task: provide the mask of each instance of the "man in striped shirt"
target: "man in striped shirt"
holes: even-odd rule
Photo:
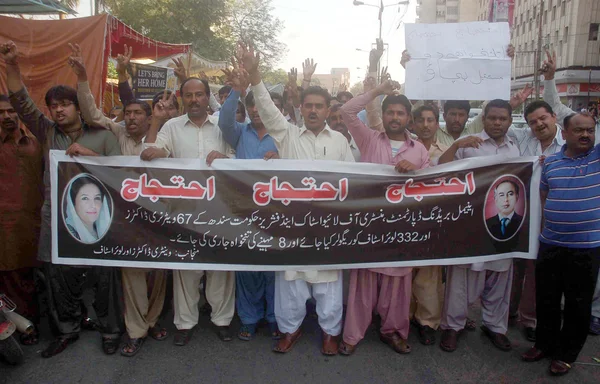
[[[536,268],[536,301],[538,319],[536,344],[521,357],[526,361],[537,361],[547,356],[552,358],[550,372],[554,375],[564,375],[569,371],[586,341],[591,311],[591,304],[598,272],[600,253],[600,187],[598,183],[600,172],[600,144],[594,147],[595,133],[595,120],[587,114],[574,114],[565,118],[563,134],[566,144],[561,151],[548,157],[543,164],[540,189],[543,212],[543,228],[540,237],[540,247]],[[561,330],[561,298],[564,294],[565,300],[564,321]]]

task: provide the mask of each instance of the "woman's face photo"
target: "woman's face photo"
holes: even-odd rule
[[[74,203],[76,212],[84,224],[91,227],[98,219],[102,203],[102,195],[99,188],[94,184],[84,184],[77,193]]]

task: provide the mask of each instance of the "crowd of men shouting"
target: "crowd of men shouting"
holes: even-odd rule
[[[444,127],[440,127],[436,103],[408,100],[387,73],[376,73],[383,50],[381,44],[369,54],[371,72],[364,83],[364,93],[356,97],[345,91],[332,98],[326,89],[310,85],[316,65],[311,59],[303,63],[302,87],[297,86],[298,71],[292,68],[284,95],[270,93],[261,79],[259,54],[242,43],[227,74],[228,85],[219,91],[220,103],[211,92],[207,79],[187,77],[183,62],[176,61],[183,115],[174,93],[161,92],[149,103],[134,98],[127,75],[131,49],[118,57],[119,90],[125,120],[118,122],[103,115],[92,96],[79,45],[73,45],[68,64],[78,78],[77,89],[61,84],[48,89],[44,100],[51,116],[45,116],[30,98],[21,80],[18,49],[12,41],[0,44],[0,55],[5,62],[8,89],[0,97],[0,289],[18,303],[19,311],[39,325],[41,301],[56,337],[42,352],[42,357],[54,357],[78,339],[81,327],[100,330],[104,353],[132,356],[139,352],[148,336],[158,341],[169,337],[161,325],[171,285],[175,327],[174,345],[183,346],[190,342],[199,318],[202,279],[211,319],[220,340],[232,340],[230,326],[236,310],[242,324],[237,338],[251,341],[260,326],[267,325],[276,352],[288,353],[301,336],[307,301],[313,297],[322,334],[323,355],[353,355],[376,314],[380,340],[400,354],[412,351],[406,340],[412,323],[422,345],[435,345],[438,328],[441,332],[439,346],[446,352],[456,351],[462,330],[474,330],[477,322],[467,317],[469,306],[480,300],[482,308],[481,329],[494,346],[506,352],[513,347],[506,335],[510,320],[522,322],[526,338],[536,344],[521,356],[526,362],[550,358],[550,373],[557,375],[567,374],[582,348],[589,333],[600,334],[600,301],[597,281],[600,253],[600,147],[595,146],[597,124],[592,116],[562,106],[553,80],[557,59],[549,53],[543,69],[545,78],[544,99],[530,102],[523,111],[528,128],[511,127],[513,110],[523,104],[531,93],[529,85],[510,99],[487,101],[482,114],[469,122],[469,101],[446,101],[443,106]],[[394,166],[398,172],[405,173],[465,158],[488,156],[543,156],[540,191],[543,208],[543,223],[538,260],[509,259],[465,265],[350,270],[348,294],[344,297],[341,271],[228,272],[94,267],[58,265],[51,263],[51,223],[48,150],[63,150],[71,156],[140,156],[145,162],[160,158],[204,158],[209,165],[216,159],[300,159],[368,162]],[[40,334],[20,335],[23,345],[36,345]],[[504,195],[517,196],[516,186],[505,185]],[[86,198],[73,192],[73,205]],[[502,223],[509,226],[511,214]],[[411,58],[405,51],[403,63]]]

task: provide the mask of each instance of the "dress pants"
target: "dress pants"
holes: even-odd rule
[[[136,268],[122,268],[123,293],[124,297],[125,307],[124,315],[127,332],[130,338],[142,338],[147,336],[148,330],[156,324],[163,308],[167,282],[167,274],[165,270]],[[152,291],[148,294],[148,282],[152,283]]]
[[[588,334],[591,312],[592,300],[597,279],[600,254],[600,248],[570,248],[554,246],[540,242],[540,247],[536,267],[536,290],[537,312],[536,347],[555,359],[570,363],[574,362],[584,345]],[[565,304],[561,320],[561,299],[564,294]]]
[[[83,317],[82,306],[82,297],[85,291],[95,286],[96,293],[95,302],[96,312],[106,316],[106,321],[101,324],[101,334],[106,335],[117,335],[122,333],[124,328],[122,316],[123,312],[121,296],[121,273],[119,268],[109,267],[96,267],[57,265],[49,263],[44,263],[44,275],[48,289],[50,320],[56,331],[63,336],[79,332]]]
[[[442,281],[442,266],[429,266],[427,267],[417,267],[413,268],[412,277],[412,295],[410,313],[410,317],[415,319],[421,326],[428,326],[434,329],[438,329],[441,319],[444,292]]]
[[[275,272],[262,272],[240,271],[236,273],[236,308],[242,324],[249,325],[258,323],[260,320],[265,319],[270,323],[276,322],[274,311],[275,277]]]
[[[343,339],[347,344],[356,345],[362,340],[371,322],[373,312],[377,312],[381,317],[381,326],[380,333],[388,335],[398,333],[403,339],[407,339],[410,325],[409,320],[409,312],[411,293],[411,273],[401,276],[390,276],[365,269],[351,270],[347,309],[344,328]]]
[[[511,317],[518,317],[522,325],[526,327],[536,328],[536,315],[535,292],[535,260],[523,259],[514,258],[513,261],[513,267],[514,271],[510,305],[510,311],[509,313]]]
[[[485,326],[495,333],[506,334],[508,327],[508,318],[510,294],[513,274],[512,263],[508,271],[499,272],[488,270],[474,271],[464,266],[449,266],[447,270],[446,291],[441,324],[440,329],[462,331],[466,324],[469,306],[475,303],[476,299],[481,299],[482,309],[482,321]]]
[[[211,315],[211,321],[217,326],[229,326],[233,318],[235,310],[235,273],[226,271],[205,271],[173,270],[173,288],[175,315],[174,316],[174,322],[178,330],[186,329],[190,329],[197,325],[199,317],[199,310],[198,306],[201,294],[200,295],[199,286],[202,276],[206,273],[207,280],[205,289],[207,301],[211,306],[212,310]]]
[[[289,281],[285,279],[285,272],[275,272],[275,296],[274,311],[279,330],[283,333],[294,333],[299,329],[306,315],[306,302],[312,296],[316,301],[316,309],[319,324],[323,331],[335,337],[341,333],[343,308],[343,281],[342,272],[338,270],[338,279],[332,282],[318,283],[309,283],[300,279]]]

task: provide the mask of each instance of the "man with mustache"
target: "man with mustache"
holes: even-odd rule
[[[49,155],[49,149],[65,150],[67,155],[76,156],[119,156],[121,152],[116,138],[108,129],[89,126],[81,119],[76,90],[68,86],[58,85],[51,88],[46,92],[45,101],[50,113],[51,120],[39,110],[29,96],[21,79],[17,48],[14,42],[8,42],[0,45],[0,56],[6,62],[7,81],[11,104],[23,122],[44,146],[45,168],[44,172],[45,198],[41,211],[42,221],[38,251],[38,259],[44,262],[44,274],[51,296],[49,302],[50,318],[58,332],[58,336],[42,353],[42,357],[48,358],[60,353],[70,344],[78,340],[83,316],[81,308],[84,293],[89,282],[96,279],[107,281],[106,287],[118,285],[120,280],[118,269],[98,267],[77,267],[51,264],[51,211]],[[118,348],[121,329],[121,310],[119,306],[118,290],[106,289],[108,308],[107,322],[102,328],[102,344],[105,354],[114,354]],[[71,67],[75,66],[74,58],[70,57],[68,62]]]
[[[576,112],[563,104],[562,103],[558,94],[554,77],[556,70],[556,52],[551,53],[546,49],[547,60],[545,60],[541,70],[545,77],[544,86],[543,98],[556,112],[556,117],[558,121],[562,123],[566,117]],[[589,333],[596,335],[600,335],[600,276],[596,285],[596,289],[592,305],[592,315],[589,328]],[[596,124],[595,144],[600,144],[600,120],[595,116]]]
[[[452,352],[456,350],[459,333],[466,327],[468,306],[481,298],[483,323],[481,329],[497,348],[508,352],[512,347],[510,341],[506,336],[508,324],[509,299],[513,272],[511,259],[463,265],[448,266],[447,273],[445,300],[440,327],[443,331],[440,344],[442,350]],[[506,134],[512,122],[512,106],[505,100],[492,100],[486,106],[483,113],[484,131],[478,134],[466,137],[454,142],[440,158],[438,163],[442,164],[461,159],[488,156],[502,155],[508,158],[519,157],[520,153],[516,144]]]
[[[494,199],[497,210],[497,214],[486,220],[486,226],[494,237],[502,240],[511,238],[520,227],[523,218],[514,210],[519,197],[519,187],[514,181],[506,180],[497,185],[494,191]]]
[[[436,137],[439,127],[439,113],[438,109],[431,105],[425,105],[420,107],[419,107],[413,111],[413,123],[414,132],[417,136],[419,140],[425,147],[428,151],[432,164],[436,163],[439,158],[449,147],[439,142]]]
[[[341,114],[341,110],[342,104],[335,104],[330,107],[329,114],[327,121],[328,125],[335,131],[342,133],[348,141],[353,155],[356,162],[359,162],[361,158],[360,151],[356,143],[349,132],[342,118]]]
[[[36,328],[32,335],[20,335],[21,344],[30,345],[37,344],[38,340],[39,310],[37,304],[34,279],[34,268],[40,264],[36,261],[40,224],[40,211],[43,201],[42,167],[42,149],[34,135],[20,127],[18,115],[6,95],[0,94],[0,292],[4,293],[15,302],[19,313],[32,321]]]
[[[558,153],[548,156],[543,162],[540,186],[540,195],[543,211],[542,219],[543,225],[536,267],[536,289],[537,325],[535,346],[521,356],[525,362],[537,361],[547,357],[552,359],[549,370],[552,375],[563,375],[568,373],[586,341],[591,312],[591,307],[600,261],[600,208],[598,176],[600,172],[600,145],[594,146],[596,128],[594,119],[587,113],[578,113],[565,117],[562,134],[566,143]],[[564,312],[560,310],[563,294],[565,299]]]
[[[291,159],[354,161],[347,139],[341,134],[331,129],[326,122],[330,98],[329,92],[319,87],[307,87],[300,98],[301,109],[304,125],[300,127],[288,122],[273,102],[262,80],[259,70],[259,54],[255,54],[252,44],[249,49],[244,45],[239,46],[244,68],[249,74],[257,110],[268,133],[274,140],[281,157]],[[322,329],[323,339],[321,352],[326,355],[333,355],[337,354],[339,336],[342,326],[343,296],[342,272],[335,270],[326,271],[294,271],[276,272],[275,281],[275,314],[278,326],[283,335],[273,350],[279,353],[287,353],[302,335],[301,325],[306,313],[306,301],[312,296],[316,301],[316,308],[319,324]]]
[[[187,114],[166,121],[160,130],[160,122],[154,119],[144,141],[144,149],[140,155],[141,160],[150,161],[160,158],[172,157],[177,158],[205,158],[209,166],[214,159],[226,158],[234,153],[225,140],[218,126],[218,118],[207,114],[210,90],[207,80],[189,77],[180,85],[180,92]],[[175,323],[177,330],[174,339],[174,345],[183,346],[190,341],[199,318],[198,304],[200,299],[199,284],[205,272],[207,277],[206,294],[207,300],[212,309],[211,320],[215,326],[217,334],[222,341],[232,340],[229,328],[235,309],[235,273],[225,271],[201,271],[173,270],[174,288]],[[161,109],[167,109],[168,100],[161,100],[159,104]]]
[[[406,172],[425,168],[429,166],[428,152],[422,144],[412,139],[407,129],[411,116],[411,104],[404,95],[395,95],[394,90],[399,88],[399,84],[388,79],[374,89],[350,100],[341,109],[341,115],[348,129],[356,141],[361,153],[361,161],[395,166],[397,172]],[[355,269],[351,271],[347,309],[343,338],[339,348],[340,354],[351,355],[355,351],[358,343],[363,339],[375,311],[381,316],[380,340],[391,347],[395,352],[404,354],[410,353],[411,349],[407,342],[409,330],[409,312],[411,296],[411,276],[412,268],[392,268]],[[382,120],[384,132],[380,132],[367,127],[356,115],[380,95],[387,95],[382,104]]]
[[[218,123],[225,139],[231,147],[236,149],[236,159],[260,159],[277,157],[277,148],[273,139],[268,133],[258,113],[252,91],[245,98],[247,108],[250,118],[250,124],[236,122],[235,117],[235,111],[240,97],[247,89],[249,82],[247,72],[243,69],[238,69],[235,64],[232,72],[225,70],[232,88],[220,111]],[[254,337],[259,321],[267,320],[272,339],[278,339],[279,335],[274,310],[275,273],[267,271],[235,271],[236,281],[236,306],[242,325],[238,333],[238,339],[249,341]],[[280,102],[284,99],[276,94],[271,94],[271,100]]]

